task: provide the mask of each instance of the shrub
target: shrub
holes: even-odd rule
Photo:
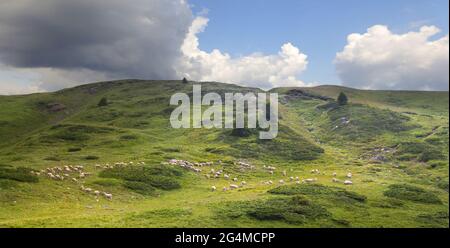
[[[125,187],[136,192],[140,194],[147,195],[151,195],[155,193],[156,188],[148,184],[141,182],[131,181],[127,181],[124,183],[124,187]]]
[[[348,103],[348,99],[346,95],[342,92],[341,92],[338,97],[337,100],[338,104],[341,106],[347,105]]]
[[[83,150],[80,148],[70,148],[69,147],[68,152],[77,152]]]
[[[87,160],[97,160],[100,158],[98,156],[90,155],[89,155],[84,158]]]
[[[119,138],[122,140],[136,140],[138,137],[135,135],[124,135]]]
[[[445,158],[443,153],[439,149],[434,146],[424,142],[404,142],[399,145],[397,150],[396,155],[398,155],[400,160],[411,160],[415,159],[421,162],[427,162],[433,160],[439,160]]]
[[[314,197],[321,196],[325,196],[329,199],[341,202],[348,203],[352,203],[359,202],[361,203],[366,201],[366,196],[340,188],[336,187],[332,187],[321,185],[316,185],[310,184],[312,185],[289,185],[281,186],[267,191],[272,194],[285,195],[305,195]]]
[[[189,83],[187,79],[185,78],[183,78],[182,81],[183,84],[188,84]]]
[[[98,107],[103,107],[108,105],[108,101],[106,97],[105,97],[101,98],[101,99],[98,104]]]
[[[37,183],[39,181],[38,177],[32,174],[31,173],[32,170],[28,168],[21,167],[17,168],[8,168],[0,167],[0,179],[6,179],[21,182]]]
[[[100,177],[107,178],[112,178],[121,179],[126,181],[124,186],[129,188],[132,187],[145,189],[147,187],[152,187],[164,190],[171,190],[180,188],[181,186],[176,178],[181,176],[182,172],[178,169],[160,166],[154,166],[152,167],[117,167],[110,169],[105,170],[100,173]],[[129,184],[129,182],[139,182],[140,184],[133,183]],[[146,184],[145,188],[142,184]]]
[[[433,193],[424,189],[415,186],[404,184],[394,184],[389,186],[387,191],[384,192],[384,195],[388,197],[404,200],[407,200],[420,203],[437,204],[442,204],[442,201]]]
[[[331,217],[331,214],[323,207],[314,203],[303,197],[299,196],[292,197],[274,198],[263,201],[256,201],[248,203],[245,213],[250,217],[260,220],[278,220],[290,223],[297,224],[306,222],[308,220],[312,220]]]

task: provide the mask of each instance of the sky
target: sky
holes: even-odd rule
[[[0,94],[20,94],[44,91],[51,91],[90,82],[126,78],[159,79],[177,79],[184,77],[198,81],[218,81],[268,89],[287,86],[309,86],[332,84],[364,89],[417,90],[449,90],[448,0],[384,0],[372,1],[350,0],[278,0],[131,0],[127,1],[113,0],[17,0],[0,2]]]

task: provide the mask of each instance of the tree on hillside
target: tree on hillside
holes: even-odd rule
[[[188,84],[188,80],[185,78],[184,77],[182,81],[184,84]]]
[[[337,100],[338,104],[341,106],[347,105],[348,103],[348,99],[346,95],[342,92],[341,92],[338,97]]]
[[[108,101],[106,97],[104,97],[99,101],[98,106],[100,107],[107,106],[108,105]]]

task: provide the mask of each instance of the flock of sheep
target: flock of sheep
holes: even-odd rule
[[[84,179],[93,174],[85,171],[85,167],[81,165],[71,166],[73,165],[66,165],[59,167],[50,167],[43,169],[39,171],[32,171],[31,174],[38,176],[45,176],[53,180],[62,181],[69,180],[75,183],[80,184],[80,189],[85,193],[94,195],[96,200],[101,196],[102,196],[109,200],[112,200],[113,196],[111,193],[101,191],[86,187],[82,184]],[[93,166],[96,169],[112,169],[116,167],[127,166],[134,165],[134,162],[118,162],[111,165],[108,163],[104,165],[97,164]],[[138,162],[137,165],[145,165],[145,162]]]
[[[247,181],[242,181],[238,184],[239,180],[237,177],[232,177],[230,174],[224,173],[223,169],[217,170],[212,167],[204,176],[208,179],[217,179],[222,178],[226,180],[231,180],[234,182],[228,185],[223,187],[223,191],[233,190],[236,189],[241,188],[247,185]],[[163,164],[178,166],[183,168],[196,173],[201,173],[203,170],[200,168],[208,166],[211,167],[215,165],[215,162],[210,162],[196,163],[183,160],[172,159],[168,162]],[[288,180],[281,179],[277,182],[281,185],[285,184],[288,182],[295,182],[296,184],[307,183],[314,183],[319,180],[316,178],[308,178],[301,180],[297,175],[296,177],[292,176],[288,177],[288,174],[285,169],[282,173],[283,177],[288,178]],[[342,181],[336,177],[338,173],[334,172],[332,182],[335,183],[342,183],[345,185],[353,185],[353,182],[351,180],[353,176],[351,172],[348,172],[346,176],[346,180]],[[246,162],[239,161],[234,163],[234,165],[238,166],[242,169],[253,169],[256,167]],[[274,175],[277,167],[263,165],[263,169],[269,172],[269,174]],[[265,185],[271,185],[275,183],[271,180],[263,182],[261,182]],[[313,174],[322,174],[318,169],[314,169],[310,171]],[[217,188],[214,184],[211,188],[211,191],[216,191]],[[217,164],[223,164],[220,160]]]
[[[80,189],[84,192],[88,194],[94,195],[96,200],[101,196],[102,196],[111,201],[113,197],[112,193],[105,192],[87,187],[83,186],[83,180],[93,174],[85,171],[85,167],[80,165],[75,166],[69,165],[60,167],[49,167],[38,172],[34,170],[32,173],[37,176],[46,176],[53,180],[58,180],[62,181],[66,180],[70,180],[75,183],[80,184]],[[215,165],[222,165],[222,161],[214,162],[191,162],[184,160],[172,159],[161,164],[167,165],[178,166],[184,169],[197,173],[201,173],[204,167],[209,167],[205,176],[208,179],[219,179],[221,178],[232,181],[228,186],[224,186],[222,190],[226,191],[238,189],[246,186],[248,182],[239,180],[238,177],[233,177],[229,174],[225,173],[223,169],[216,169],[212,167]],[[278,185],[283,185],[289,182],[298,184],[305,183],[314,183],[319,180],[316,178],[307,178],[302,180],[297,176],[288,176],[288,172],[285,170],[280,174],[288,180],[282,179],[278,180]],[[112,169],[116,167],[132,166],[137,165],[145,165],[145,162],[119,162],[112,164],[108,164],[102,165],[98,164],[94,165],[94,169]],[[347,172],[346,179],[342,181],[337,178],[337,173],[334,171],[332,181],[334,183],[342,183],[345,185],[350,185],[354,184],[351,180],[353,176],[351,172]],[[255,169],[256,167],[246,162],[238,161],[233,164],[240,169]],[[263,165],[263,170],[267,171],[270,175],[275,175],[276,167]],[[271,180],[262,182],[263,185],[273,185],[274,181]],[[316,169],[311,170],[311,174],[325,174]],[[217,191],[217,186],[211,186],[211,191]]]

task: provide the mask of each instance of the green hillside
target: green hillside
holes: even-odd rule
[[[52,93],[45,93],[22,96],[0,96],[0,212],[0,227],[445,227],[449,226],[448,208],[449,92],[366,91],[332,86],[323,86],[312,88],[281,88],[272,90],[280,94],[280,121],[279,136],[273,140],[259,140],[257,132],[250,130],[243,135],[228,129],[172,129],[168,118],[175,107],[168,104],[173,93],[184,92],[192,95],[192,85],[176,81],[123,80],[85,85]],[[201,84],[203,93],[256,92],[261,90],[213,82]],[[214,162],[205,166],[194,165],[190,170],[168,162],[173,159],[201,163]],[[347,105],[339,106],[334,99],[343,91],[350,99]],[[47,172],[64,176],[63,180],[50,178]],[[239,185],[239,189],[229,189],[231,184]],[[345,185],[344,180],[351,180],[353,185]],[[215,178],[215,172],[222,170],[222,174]],[[276,167],[271,175],[269,167]],[[99,104],[104,97],[106,104]],[[196,173],[193,168],[202,169]]]

